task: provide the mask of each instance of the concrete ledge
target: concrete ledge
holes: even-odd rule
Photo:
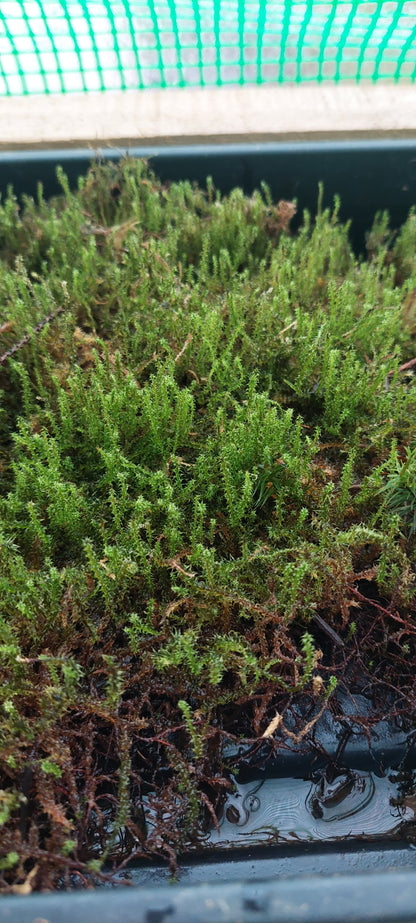
[[[294,84],[233,87],[154,90],[0,98],[0,148],[95,146],[126,144],[224,143],[233,141],[316,140],[351,138],[375,138],[416,137],[416,85],[409,84],[369,83],[354,84],[346,82],[324,84]]]

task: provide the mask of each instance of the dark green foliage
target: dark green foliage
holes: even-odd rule
[[[383,681],[398,692],[397,714],[416,715],[409,651],[414,655],[416,492],[416,391],[411,361],[415,354],[415,215],[393,240],[386,216],[378,218],[368,238],[369,260],[356,260],[336,213],[320,210],[314,222],[307,213],[296,237],[289,232],[292,203],[273,204],[266,189],[248,199],[238,189],[223,199],[209,181],[205,191],[184,183],[162,186],[143,162],[127,161],[119,165],[94,166],[75,194],[60,175],[64,195],[52,203],[27,201],[21,210],[11,194],[0,209],[1,465],[0,524],[0,750],[1,885],[10,888],[36,869],[35,887],[51,887],[78,874],[93,880],[105,861],[163,853],[171,858],[210,824],[229,781],[223,754],[224,740],[259,739],[278,710],[284,722],[274,736],[277,747],[292,719],[291,706],[302,701],[306,722],[323,710],[348,670],[369,680],[383,701]]]

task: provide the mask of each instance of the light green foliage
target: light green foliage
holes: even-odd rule
[[[401,368],[414,357],[416,326],[415,213],[395,238],[382,214],[367,237],[368,260],[355,257],[337,210],[322,209],[320,192],[316,219],[305,213],[296,235],[266,188],[248,198],[238,189],[223,198],[208,179],[205,191],[186,182],[162,186],[144,162],[126,161],[117,166],[96,164],[74,193],[60,170],[63,195],[48,204],[41,195],[20,207],[11,193],[0,206],[0,323],[3,351],[14,350],[0,367],[0,663],[4,680],[0,687],[0,811],[7,837],[1,873],[9,881],[21,858],[15,845],[23,827],[19,786],[29,765],[34,805],[30,837],[39,824],[39,850],[50,836],[65,868],[96,816],[95,840],[103,854],[88,853],[89,870],[96,873],[129,827],[135,844],[141,842],[132,805],[155,784],[148,767],[156,754],[171,776],[160,816],[177,846],[201,816],[200,793],[210,790],[205,761],[223,772],[220,734],[254,736],[253,709],[301,692],[320,708],[336,690],[337,675],[326,659],[330,642],[315,616],[360,650],[360,672],[412,644],[413,632],[389,640],[387,626],[371,637],[377,611],[415,618],[416,460],[416,391],[413,368]],[[106,821],[91,780],[99,765],[113,804]],[[369,580],[371,621],[358,605]],[[313,686],[322,647],[323,669],[319,696]],[[82,762],[75,784],[71,752]]]
[[[19,860],[19,854],[15,851],[10,851],[4,858],[0,859],[0,870],[6,870],[12,868],[18,864]]]
[[[189,733],[192,744],[194,758],[197,760],[202,758],[204,750],[204,739],[203,735],[199,734],[196,728],[192,715],[192,711],[188,703],[183,700],[178,701],[178,706],[182,713]]]
[[[409,278],[410,284],[409,289],[413,287],[415,276],[415,260],[416,238],[416,213],[414,207],[410,213],[407,221],[397,236],[393,250],[395,263],[400,281],[402,282]]]
[[[22,800],[17,791],[12,789],[8,791],[4,790],[0,790],[0,827],[4,826],[12,813],[17,809]]]
[[[414,445],[406,447],[405,457],[402,461],[398,456],[396,443],[393,444],[387,469],[388,478],[382,489],[385,495],[387,508],[399,517],[411,537],[416,533],[416,449]]]
[[[56,778],[60,778],[62,774],[62,770],[57,764],[52,762],[50,759],[46,758],[41,761],[41,768],[43,772]]]
[[[237,674],[242,685],[252,688],[263,678],[279,680],[273,675],[272,668],[276,665],[273,661],[263,664],[252,654],[246,641],[236,633],[231,632],[227,635],[216,634],[211,640],[210,646],[206,646],[196,630],[190,629],[183,632],[174,631],[170,642],[153,656],[154,664],[161,670],[174,670],[178,667],[189,672],[190,677],[200,680],[201,678],[215,686],[219,686],[226,672],[230,669]]]
[[[169,369],[162,368],[141,391],[140,395],[141,417],[141,425],[144,430],[141,440],[141,448],[143,460],[152,463],[166,461],[171,455],[175,455],[179,447],[184,448],[189,441],[189,433],[192,428],[194,412],[194,404],[191,391],[178,388],[172,374],[173,366]]]

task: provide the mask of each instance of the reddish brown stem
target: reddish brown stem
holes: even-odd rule
[[[366,597],[353,587],[348,586],[348,590],[357,598],[380,611],[384,615],[405,626],[406,630],[407,631],[412,634],[416,634],[416,629],[409,626],[409,623],[403,619],[396,613],[394,613],[386,609],[371,599]]]
[[[16,343],[3,353],[0,357],[0,365],[2,365],[26,344],[30,341],[31,337],[42,330],[44,326],[56,317],[60,313],[63,311],[63,307],[61,306],[51,313],[36,325],[30,333],[28,333]]]

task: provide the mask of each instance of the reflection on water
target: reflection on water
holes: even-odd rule
[[[403,826],[415,820],[415,811],[407,804],[397,808],[397,785],[387,776],[380,778],[370,773],[352,771],[339,774],[335,779],[329,780],[324,776],[320,776],[313,782],[296,779],[279,778],[241,784],[234,779],[234,791],[227,796],[219,820],[220,833],[212,828],[208,842],[215,847],[244,846],[295,841],[334,840],[351,837],[372,838],[397,834]]]

